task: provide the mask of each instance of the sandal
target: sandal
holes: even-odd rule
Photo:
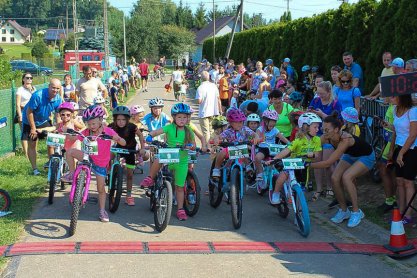
[[[311,198],[312,203],[313,202],[316,202],[323,193],[323,191],[318,191],[314,192]]]

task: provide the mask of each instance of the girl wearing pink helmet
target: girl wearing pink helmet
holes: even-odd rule
[[[56,126],[57,132],[61,133],[66,132],[67,129],[73,129],[77,131],[83,130],[86,126],[84,124],[77,121],[76,122],[73,115],[74,113],[74,105],[70,102],[63,102],[58,108],[58,112],[60,119],[61,117],[61,122],[57,123]],[[77,148],[78,146],[76,139],[69,136],[66,137],[64,148],[66,150],[68,150],[72,148]],[[67,153],[64,154],[67,156]]]
[[[255,165],[257,174],[256,179],[258,183],[262,190],[266,186],[266,182],[261,182],[263,179],[263,174],[262,161],[270,156],[268,144],[275,144],[278,139],[280,143],[288,144],[289,142],[279,130],[275,126],[277,121],[279,117],[278,113],[274,110],[265,110],[262,115],[262,122],[260,126],[256,132],[259,137],[261,142],[266,144],[260,144],[258,148],[258,152],[255,157]]]
[[[113,142],[99,138],[97,139],[98,149],[98,155],[92,155],[90,156],[92,164],[92,172],[96,175],[97,189],[99,196],[99,219],[103,222],[109,222],[109,218],[107,213],[105,210],[106,195],[105,186],[105,180],[107,176],[107,167],[110,161],[111,155],[110,149]],[[80,132],[85,136],[96,136],[104,134],[112,136],[114,142],[121,146],[126,146],[126,141],[122,138],[112,129],[103,124],[103,117],[105,113],[101,106],[97,105],[93,105],[86,108],[83,113],[83,119],[88,128]],[[67,160],[69,172],[61,178],[66,182],[72,182],[75,169],[75,158],[80,162],[83,158],[83,152],[78,149],[72,148],[67,151]],[[74,136],[77,140],[82,141],[84,137],[80,136]]]
[[[141,122],[144,118],[145,113],[143,112],[145,111],[143,106],[141,105],[135,105],[131,107],[130,108],[130,123],[132,123],[136,125],[138,129],[138,131],[137,135],[139,140],[140,146],[140,150],[136,158],[137,158],[137,162],[140,166],[144,166],[144,161],[148,160],[150,156],[148,151],[144,149],[145,141],[142,131],[145,129],[145,125]]]
[[[229,123],[229,128],[222,132],[219,137],[214,143],[218,145],[218,141],[235,142],[241,142],[246,141],[253,140],[255,145],[259,139],[256,133],[246,126],[244,124],[246,117],[244,113],[240,110],[235,108],[230,108],[227,112],[226,118]],[[228,155],[226,151],[220,151],[216,156],[215,167],[212,172],[212,177],[216,178],[220,177],[220,168],[224,160],[228,158]],[[248,166],[245,171],[254,171],[249,165],[248,160],[247,162]]]

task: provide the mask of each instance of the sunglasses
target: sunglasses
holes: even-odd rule
[[[341,83],[344,84],[348,84],[352,81],[350,80],[341,80]]]
[[[34,78],[32,77],[26,77],[24,78],[32,80]]]
[[[65,116],[66,117],[70,117],[71,115],[71,113],[61,113],[60,115],[61,117]]]

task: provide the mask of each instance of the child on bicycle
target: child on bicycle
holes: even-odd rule
[[[277,138],[278,140],[284,144],[288,144],[289,142],[279,131],[275,126],[277,121],[279,117],[278,113],[274,110],[265,110],[262,115],[262,125],[258,128],[256,132],[260,139],[260,142],[264,142],[268,144],[275,144]],[[263,181],[263,176],[262,161],[270,156],[268,146],[258,145],[258,152],[255,157],[255,164],[257,176],[256,177],[256,181]],[[267,185],[264,182],[263,185]]]
[[[214,131],[209,140],[210,149],[212,156],[213,154],[215,155],[210,158],[213,159],[215,158],[216,151],[212,148],[214,144],[214,142],[219,142],[221,133],[226,130],[228,123],[226,117],[222,116],[217,116],[213,119],[212,123],[212,127]]]
[[[346,107],[341,113],[344,122],[344,126],[342,127],[342,131],[345,131],[350,134],[359,137],[360,135],[360,129],[358,124],[359,122],[359,118],[358,111],[353,107]]]
[[[142,122],[142,121],[144,117],[144,110],[143,106],[139,105],[135,105],[130,108],[130,116],[131,114],[130,122],[136,125],[139,131],[140,131],[137,136],[139,138],[137,138],[140,144],[140,149],[138,154],[137,157],[138,164],[143,167],[143,161],[145,161],[149,159],[149,153],[144,149],[145,145],[145,142],[144,137],[142,132],[144,131],[145,127]]]
[[[313,113],[308,112],[300,116],[298,122],[299,131],[295,140],[286,148],[275,156],[274,159],[281,159],[290,155],[294,158],[302,156],[306,156],[311,159],[320,154],[318,153],[322,150],[320,137],[316,136],[322,121],[320,117]],[[283,171],[279,173],[277,180],[276,180],[271,202],[274,205],[281,204],[281,199],[280,192],[285,182],[289,177],[287,171]],[[302,170],[296,170],[295,174],[298,181],[305,181],[306,172]]]
[[[173,118],[173,123],[158,129],[150,132],[146,141],[152,141],[152,138],[162,134],[166,135],[168,147],[173,148],[177,147],[178,145],[191,148],[195,147],[194,133],[187,124],[189,116],[191,114],[190,105],[179,103],[173,106],[171,110],[171,114]],[[188,219],[183,207],[184,199],[184,187],[188,170],[188,152],[184,150],[180,150],[180,162],[178,163],[169,165],[170,170],[174,171],[175,189],[178,210],[176,214],[178,219],[181,221]],[[141,187],[149,187],[154,185],[154,180],[161,166],[156,158],[151,166],[149,175],[141,183]]]
[[[129,108],[125,106],[119,106],[113,110],[113,123],[109,124],[109,127],[113,129],[118,135],[126,141],[126,145],[124,146],[117,144],[116,147],[126,149],[132,150],[136,150],[137,142],[135,137],[136,135],[143,139],[142,133],[135,124],[129,122],[131,116]],[[126,175],[127,191],[126,196],[125,203],[130,206],[134,206],[135,204],[134,197],[132,197],[133,173],[136,166],[136,158],[134,152],[129,154],[121,154],[120,156],[125,159],[126,165]]]
[[[254,113],[250,114],[247,117],[246,123],[247,125],[252,131],[256,132],[260,125],[261,120],[258,114]]]
[[[155,97],[149,101],[149,108],[151,109],[151,113],[149,113],[143,118],[142,123],[146,125],[149,131],[149,132],[157,130],[164,127],[165,126],[170,123],[171,123],[171,121],[170,117],[163,112],[162,112],[164,105],[164,101],[158,97]],[[164,136],[162,135],[158,136],[154,139],[163,142],[164,140]]]
[[[68,128],[73,129],[77,131],[83,130],[86,126],[82,123],[77,122],[73,117],[74,109],[74,105],[70,102],[63,102],[58,108],[58,112],[61,119],[61,121],[60,122],[56,124],[56,128],[57,132],[61,133],[65,133]],[[70,137],[72,136],[67,136],[65,141],[64,150],[68,150],[72,148],[77,148],[79,147],[76,140]],[[64,155],[67,156],[67,154]]]
[[[106,197],[105,184],[105,180],[107,176],[107,167],[110,161],[111,155],[110,150],[112,142],[105,139],[97,138],[98,148],[98,155],[90,155],[90,159],[92,163],[92,172],[96,175],[97,189],[99,196],[99,219],[103,222],[109,222],[109,218],[105,208]],[[87,108],[83,113],[83,119],[86,124],[87,122],[87,128],[81,132],[84,136],[98,136],[104,133],[107,135],[112,136],[112,140],[121,146],[126,146],[126,141],[122,138],[112,129],[103,125],[103,117],[105,113],[101,106],[93,105]],[[69,169],[68,173],[62,177],[62,180],[68,182],[73,182],[73,177],[75,169],[75,159],[82,161],[84,155],[82,151],[77,149],[72,148],[67,151],[67,161]],[[80,136],[76,136],[77,140],[82,141],[84,137]]]
[[[256,133],[246,126],[244,126],[244,122],[246,118],[245,114],[241,110],[232,108],[228,110],[226,117],[229,124],[229,128],[224,131],[220,134],[219,139],[215,140],[213,144],[217,144],[222,141],[231,142],[241,142],[246,141],[253,140],[253,144],[256,144],[258,140],[258,137]],[[216,155],[215,167],[213,168],[212,175],[213,178],[219,178],[221,175],[220,169],[222,164],[228,157],[228,154],[225,149]],[[252,172],[253,170],[249,163],[249,159],[245,159],[246,168],[246,172]]]

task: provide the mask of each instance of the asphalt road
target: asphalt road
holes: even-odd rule
[[[153,215],[149,210],[149,200],[137,185],[146,175],[136,174],[134,181],[134,194],[137,206],[129,207],[123,203],[115,214],[110,214],[110,223],[102,223],[98,221],[98,206],[91,202],[81,211],[76,234],[70,238],[68,234],[69,220],[71,209],[68,200],[68,190],[56,193],[54,205],[48,205],[46,198],[41,198],[34,210],[32,217],[27,223],[22,239],[25,242],[47,242],[124,241],[142,241],[146,242],[169,241],[199,241],[302,242],[340,242],[381,243],[388,234],[366,221],[357,230],[345,228],[346,223],[337,226],[330,223],[328,219],[335,211],[327,211],[325,203],[321,201],[311,204],[312,214],[312,232],[308,238],[303,238],[298,232],[291,212],[287,219],[280,218],[276,209],[268,204],[267,196],[259,197],[253,189],[245,193],[243,224],[239,230],[235,230],[232,225],[230,207],[224,202],[216,209],[210,207],[206,194],[210,162],[208,156],[201,156],[195,168],[202,188],[202,200],[200,209],[197,215],[183,222],[177,221],[174,208],[169,226],[161,234],[154,230]],[[415,275],[402,266],[383,256],[373,256],[354,254],[324,254],[313,252],[306,254],[264,254],[260,253],[212,254],[78,254],[15,256],[1,277],[79,277],[116,276],[123,277],[145,275],[152,277],[208,276],[225,277],[272,277],[273,275],[299,277],[369,277],[405,277]],[[150,83],[149,93],[138,93],[129,104],[141,104],[145,106],[150,98],[157,96],[164,98],[167,103],[163,111],[168,112],[174,103],[172,94],[166,94],[163,88],[164,82]],[[91,189],[91,196],[97,196],[94,184]]]

